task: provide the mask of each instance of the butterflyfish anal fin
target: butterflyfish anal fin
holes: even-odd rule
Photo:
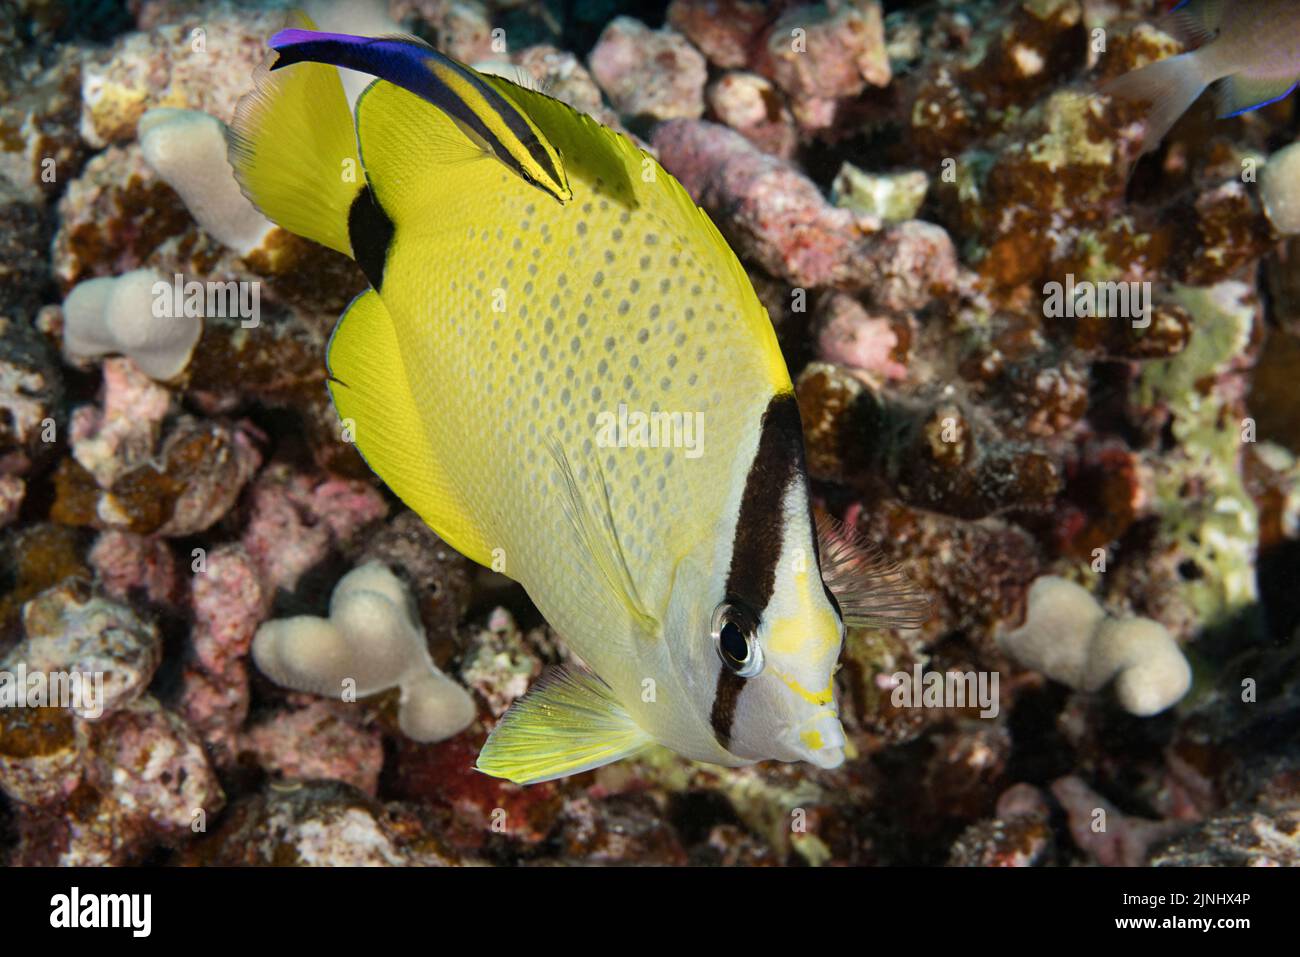
[[[340,319],[327,347],[330,392],[343,425],[350,428],[359,451],[387,485],[449,545],[480,564],[491,565],[492,550],[454,484],[434,456],[413,399],[393,323],[378,293],[370,289],[356,298]]]
[[[538,783],[590,770],[639,753],[655,740],[639,727],[599,678],[583,669],[558,668],[544,675],[525,696],[514,703],[491,734],[478,756],[477,770],[519,784]]]

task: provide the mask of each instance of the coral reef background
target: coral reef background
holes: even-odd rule
[[[468,63],[527,71],[556,96],[639,139],[707,210],[744,262],[776,328],[797,388],[818,504],[871,538],[931,594],[934,614],[918,631],[852,631],[837,678],[852,757],[835,771],[775,763],[727,771],[660,753],[525,790],[471,770],[485,734],[535,677],[568,654],[518,588],[451,551],[371,475],[340,427],[325,391],[324,346],[337,315],[365,281],[350,261],[260,221],[224,177],[219,134],[290,4],[273,0],[0,0],[0,669],[105,671],[104,714],[93,717],[58,707],[0,708],[0,857],[9,864],[983,864],[1300,864],[1300,96],[1221,122],[1206,98],[1141,162],[1141,108],[1100,96],[1102,82],[1180,49],[1152,0],[830,0],[824,5],[748,0],[398,0],[307,4],[323,27],[413,32]],[[367,562],[396,574],[434,668],[468,690],[476,713],[465,730],[431,744],[403,734],[398,687],[352,702],[277,687],[252,662],[258,627],[293,616],[328,617],[334,586]],[[1045,579],[1079,584],[1096,620],[1138,621],[1176,672],[1160,686],[1189,692],[1151,717],[1090,677],[1091,630],[1067,669],[1009,657],[1028,640],[1049,657],[1026,614],[1032,584]],[[233,307],[158,324],[140,320],[141,290],[172,279],[257,290],[257,322]],[[925,672],[999,674],[997,711],[898,705],[898,675]],[[1151,284],[1148,321],[1054,312],[1049,289],[1068,282]],[[1134,663],[1107,663],[1104,680]]]

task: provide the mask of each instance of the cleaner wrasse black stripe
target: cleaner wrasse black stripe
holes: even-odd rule
[[[560,156],[533,122],[477,72],[416,39],[400,37],[372,38],[288,28],[271,37],[270,45],[279,55],[271,71],[304,61],[325,63],[372,75],[406,89],[444,111],[473,138],[520,177],[565,203],[572,197]]]

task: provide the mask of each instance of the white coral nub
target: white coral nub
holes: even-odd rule
[[[349,572],[337,584],[330,600],[330,618],[304,616],[267,622],[258,629],[251,652],[259,669],[278,685],[324,696],[340,696],[350,691],[360,698],[397,686],[401,688],[399,723],[403,733],[415,741],[430,742],[442,740],[460,732],[475,719],[476,705],[467,691],[436,668],[430,657],[409,596],[401,581],[384,565],[372,561]]]
[[[138,137],[145,160],[180,196],[195,221],[211,236],[243,257],[258,248],[274,225],[262,215],[242,193],[228,162],[225,123],[202,111],[171,108],[155,108],[146,112],[138,122]]]
[[[73,361],[115,353],[129,356],[144,374],[158,381],[169,380],[184,371],[202,332],[202,319],[196,316],[170,315],[171,310],[157,308],[161,288],[165,286],[169,303],[171,283],[151,269],[138,269],[116,277],[93,278],[79,283],[70,290],[63,304],[64,323],[63,352]]]
[[[1179,646],[1162,624],[1146,618],[1111,619],[1088,591],[1076,584],[1053,575],[1038,578],[1030,588],[1025,625],[999,638],[1001,647],[1023,666],[1038,671],[1077,690],[1093,694],[1114,680],[1114,692],[1124,709],[1138,716],[1152,716],[1176,704],[1191,687],[1191,669]]]
[[[1300,235],[1300,141],[1276,152],[1270,157],[1260,173],[1260,189],[1262,205],[1266,214],[1278,232],[1283,235]]]

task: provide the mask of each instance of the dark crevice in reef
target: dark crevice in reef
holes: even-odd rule
[[[1300,541],[1287,541],[1261,551],[1258,560],[1257,582],[1268,625],[1268,630],[1274,641],[1284,642],[1300,634],[1300,583]]]

